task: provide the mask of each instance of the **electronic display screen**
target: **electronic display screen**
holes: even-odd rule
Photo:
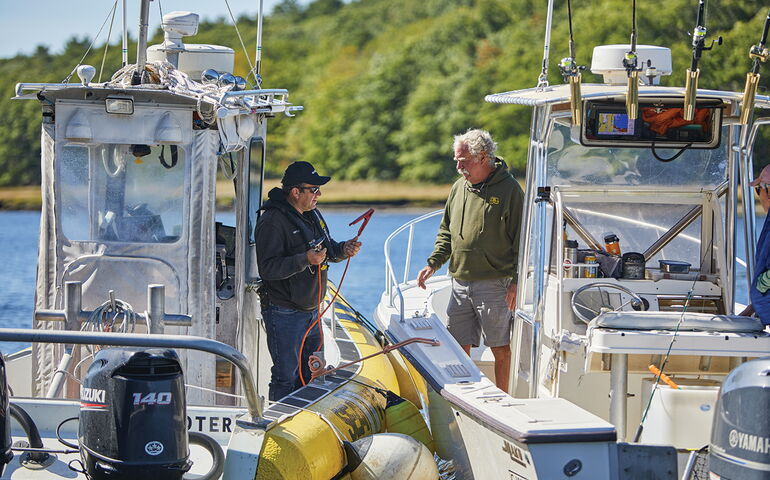
[[[597,133],[599,135],[634,135],[634,122],[629,123],[628,115],[624,113],[599,113],[599,123]]]
[[[580,141],[583,145],[590,146],[644,147],[713,149],[719,146],[722,121],[722,103],[718,100],[699,101],[695,108],[692,120],[684,120],[683,100],[666,99],[657,101],[640,101],[638,107],[638,115],[636,119],[630,119],[626,111],[625,102],[617,100],[593,101],[586,101]]]

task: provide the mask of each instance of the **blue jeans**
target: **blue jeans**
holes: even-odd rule
[[[267,335],[267,344],[273,363],[268,397],[270,401],[277,401],[303,386],[299,377],[298,362],[298,356],[303,336],[317,316],[317,310],[306,312],[270,304],[263,313]],[[306,383],[310,381],[311,373],[308,366],[308,359],[318,348],[320,344],[320,335],[318,325],[315,325],[305,340],[301,362],[303,377]]]

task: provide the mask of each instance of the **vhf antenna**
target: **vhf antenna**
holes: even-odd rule
[[[255,63],[254,70],[251,72],[257,89],[260,89],[262,84],[261,70],[262,48],[263,13],[263,0],[259,0],[258,10],[257,27],[256,49],[255,56]]]
[[[636,0],[632,0],[632,26],[630,42],[631,42],[631,48],[625,55],[623,59],[623,66],[625,67],[628,77],[628,82],[626,98],[626,109],[629,120],[636,120],[638,116],[638,100],[639,78],[640,69],[638,67],[638,59],[636,51],[637,43],[636,20]]]
[[[709,47],[705,47],[705,39],[707,31],[705,24],[705,0],[699,0],[699,4],[696,22],[692,35],[692,58],[691,67],[687,69],[684,102],[684,111],[683,116],[684,120],[691,121],[694,119],[696,98],[700,71],[698,65],[703,51],[711,50],[715,44],[714,40]],[[720,35],[716,41],[718,45],[722,45],[722,38]]]
[[[559,65],[559,69],[565,81],[570,83],[570,105],[573,125],[580,126],[582,123],[582,114],[581,71],[585,69],[585,66],[578,66],[576,62],[576,56],[573,35],[573,31],[571,9],[571,0],[567,0],[569,32],[569,57],[563,58]]]
[[[765,20],[763,32],[759,44],[751,47],[749,52],[749,56],[753,61],[752,70],[747,73],[747,77],[743,99],[741,105],[741,112],[740,123],[747,126],[754,108],[755,97],[760,77],[759,71],[760,69],[760,62],[765,62],[770,55],[766,46],[769,27],[770,29],[770,13],[769,13]]]

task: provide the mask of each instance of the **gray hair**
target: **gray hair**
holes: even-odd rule
[[[497,149],[497,145],[493,140],[489,132],[481,129],[470,129],[462,134],[454,136],[453,148],[455,149],[461,145],[466,145],[470,153],[475,156],[479,155],[483,152],[487,152],[490,165],[494,166],[496,160],[495,153]]]

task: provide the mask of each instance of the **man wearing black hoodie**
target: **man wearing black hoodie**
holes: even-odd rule
[[[288,166],[283,176],[281,188],[273,188],[268,194],[268,199],[262,207],[263,212],[257,223],[255,232],[259,271],[268,301],[262,307],[266,330],[268,347],[273,363],[269,388],[269,400],[277,401],[302,386],[299,374],[300,364],[302,369],[302,378],[306,383],[310,378],[308,357],[320,347],[320,326],[310,327],[318,316],[319,299],[323,299],[326,291],[328,261],[337,262],[358,254],[361,243],[354,240],[336,242],[331,237],[325,221],[316,207],[321,192],[320,187],[329,181],[331,177],[319,175],[309,162],[298,161]],[[302,356],[299,360],[300,345],[302,345]]]

